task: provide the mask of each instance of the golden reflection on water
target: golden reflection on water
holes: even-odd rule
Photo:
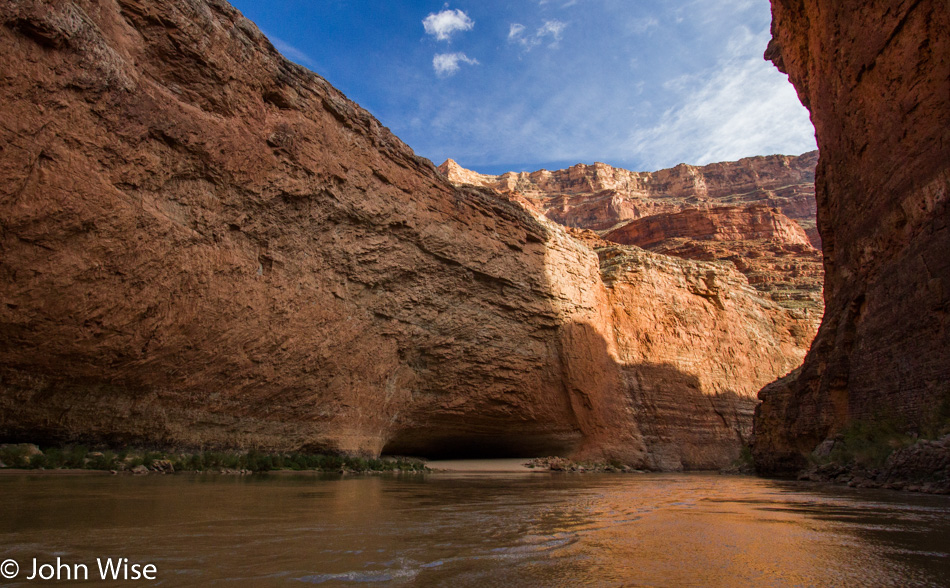
[[[421,476],[329,477],[317,475],[100,477],[0,477],[0,555],[25,563],[36,557],[41,561],[94,562],[96,557],[114,556],[157,565],[162,586],[223,584],[257,586],[307,583],[328,586],[372,583],[432,586],[950,586],[950,499],[703,474],[606,476],[535,473],[515,475],[442,474]]]

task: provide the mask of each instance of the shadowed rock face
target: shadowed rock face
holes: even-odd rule
[[[756,415],[754,455],[759,472],[792,473],[804,465],[806,454],[854,420],[869,420],[884,416],[914,430],[924,426],[950,397],[950,234],[947,203],[950,190],[950,35],[950,17],[946,2],[923,0],[879,3],[821,0],[773,0],[773,38],[766,55],[788,76],[811,113],[821,154],[817,170],[818,227],[824,244],[825,315],[815,341],[801,369],[761,390],[762,404]]]
[[[730,265],[683,260],[594,241],[590,246],[485,189],[455,187],[370,116],[313,73],[284,60],[250,22],[221,0],[110,1],[0,2],[0,147],[0,292],[0,435],[5,438],[378,453],[452,454],[561,453],[666,469],[716,467],[733,459],[746,437],[756,390],[799,363],[807,345],[799,317],[758,295]]]

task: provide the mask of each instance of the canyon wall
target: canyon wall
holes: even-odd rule
[[[628,221],[658,214],[673,213],[688,209],[703,209],[721,206],[743,206],[755,203],[767,204],[800,224],[816,247],[821,247],[815,227],[814,172],[819,153],[811,152],[798,156],[773,155],[745,158],[738,161],[695,166],[685,164],[654,172],[636,172],[597,162],[592,165],[580,164],[561,170],[540,170],[533,172],[510,172],[497,176],[481,174],[464,168],[449,158],[438,169],[454,183],[473,185],[491,188],[565,226],[602,231],[613,229]]]
[[[618,243],[641,246],[652,251],[689,259],[729,261],[762,293],[782,305],[802,312],[812,335],[816,329],[822,312],[821,287],[823,277],[821,253],[812,246],[801,225],[762,202],[741,207],[685,208],[679,212],[658,214],[630,221],[604,234],[604,239]]]
[[[592,230],[605,240],[692,260],[730,262],[765,296],[797,313],[813,334],[822,315],[822,259],[815,221],[814,174],[817,151],[795,157],[780,155],[754,157],[697,167],[684,164],[655,172],[635,172],[599,163],[591,165],[580,164],[561,170],[484,175],[462,167],[449,159],[438,168],[445,176],[458,185],[486,186],[537,215],[568,227]]]
[[[950,181],[950,13],[942,0],[903,0],[889,3],[819,0],[772,0],[773,37],[765,56],[789,76],[814,123],[820,152],[816,185],[818,228],[823,242],[825,275],[825,314],[817,336],[801,368],[762,390],[755,422],[754,460],[760,473],[791,474],[805,465],[809,452],[853,422],[886,419],[913,433],[928,427],[950,400],[950,237],[947,203]]]
[[[618,425],[624,408],[610,375],[575,370],[577,382],[565,376],[574,358],[561,350],[562,326],[592,324],[588,337],[600,337],[596,256],[538,223],[518,208],[479,191],[455,189],[378,122],[317,76],[283,59],[253,25],[223,1],[5,2],[2,6],[3,239],[0,362],[3,366],[0,429],[6,437],[377,453],[407,428],[462,446],[503,439],[515,451],[602,451],[634,461],[642,450],[636,428]],[[603,428],[617,437],[600,443]]]
[[[745,207],[717,207],[706,209],[688,208],[676,213],[658,214],[632,221],[604,235],[605,240],[651,248],[669,239],[680,238],[695,240],[730,241],[756,240],[760,239],[775,240],[792,245],[809,245],[808,237],[800,226],[783,215],[762,203]]]
[[[759,293],[731,263],[693,261],[614,244],[602,244],[597,250],[614,329],[617,361],[631,405],[629,409],[648,449],[648,466],[659,470],[726,466],[749,440],[756,397],[748,392],[749,387],[796,363],[815,335],[810,313],[781,306]]]
[[[170,446],[436,455],[566,455],[620,460],[631,465],[663,469],[719,467],[735,457],[747,437],[756,390],[800,363],[809,340],[795,314],[758,293],[731,264],[687,260],[581,238],[484,188],[454,186],[373,118],[318,76],[283,59],[252,23],[222,0],[0,1],[0,179],[0,438],[41,442],[138,443]]]

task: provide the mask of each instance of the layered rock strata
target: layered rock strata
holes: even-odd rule
[[[619,228],[603,235],[606,240],[624,244],[632,244],[649,249],[673,238],[681,238],[705,241],[728,241],[775,240],[790,245],[809,246],[808,238],[800,226],[768,206],[760,203],[744,207],[718,207],[707,209],[689,208],[676,213],[659,214],[626,223]]]
[[[636,245],[653,251],[689,259],[730,261],[759,290],[784,306],[807,312],[815,329],[821,313],[821,284],[823,277],[821,254],[813,247],[800,225],[764,203],[757,203],[743,207],[688,208],[676,213],[659,214],[628,222],[604,235],[604,239],[618,243]]]
[[[786,309],[763,297],[730,263],[692,261],[650,252],[637,248],[610,244],[597,248],[611,316],[623,386],[631,401],[630,412],[649,448],[649,468],[676,469],[714,465],[722,468],[731,462],[721,456],[738,457],[736,439],[749,440],[750,416],[757,401],[746,392],[748,386],[794,363],[815,335],[808,313]]]
[[[470,171],[447,159],[438,169],[455,184],[489,187],[537,215],[570,227],[593,230],[608,241],[639,246],[653,251],[695,260],[731,262],[765,295],[788,308],[802,313],[814,332],[822,312],[821,292],[823,275],[820,243],[815,227],[814,170],[817,151],[796,157],[780,156],[757,157],[699,167],[684,165],[656,172],[634,172],[598,163],[591,165],[580,164],[566,169],[490,176]]]
[[[754,457],[760,473],[790,474],[805,466],[809,453],[851,423],[885,419],[913,432],[932,427],[950,398],[950,217],[947,204],[950,191],[950,44],[950,13],[945,2],[924,0],[877,4],[823,0],[773,0],[773,38],[765,55],[793,82],[803,103],[810,110],[821,155],[817,169],[818,228],[824,245],[825,312],[821,327],[802,368],[762,390],[762,404],[756,415]]]
[[[0,3],[0,148],[0,437],[52,441],[434,455],[570,455],[665,469],[717,467],[733,458],[746,437],[755,390],[799,363],[807,345],[794,315],[759,295],[729,264],[683,260],[592,240],[586,243],[485,189],[453,186],[375,120],[321,78],[283,59],[254,26],[222,0],[25,1]]]
[[[685,210],[764,203],[797,222],[807,233],[814,246],[820,248],[820,239],[815,228],[814,169],[819,153],[810,152],[799,156],[772,155],[747,158],[734,162],[715,163],[699,167],[685,164],[654,172],[635,172],[598,162],[592,165],[580,164],[561,170],[540,170],[533,172],[510,172],[497,176],[482,174],[463,168],[451,158],[438,167],[453,183],[488,187],[508,196],[549,219],[569,227],[608,231],[627,221]]]

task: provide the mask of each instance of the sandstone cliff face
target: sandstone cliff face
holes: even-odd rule
[[[438,169],[455,184],[489,187],[537,215],[570,227],[594,230],[607,241],[637,246],[686,259],[732,262],[762,294],[794,311],[814,334],[822,312],[822,259],[816,230],[813,173],[817,151],[796,157],[780,156],[758,157],[698,167],[683,164],[660,172],[632,172],[602,164],[578,165],[562,170],[489,176],[468,170],[449,159]]]
[[[821,284],[823,277],[820,252],[814,249],[800,225],[764,203],[757,203],[743,207],[688,208],[677,213],[659,214],[631,221],[605,234],[604,239],[618,243],[635,245],[657,252],[689,259],[730,261],[744,274],[752,285],[777,302],[789,308],[799,309],[808,316],[808,328],[813,334],[821,314]]]
[[[729,465],[722,455],[737,456],[736,439],[747,441],[751,432],[750,417],[756,402],[747,392],[749,387],[794,364],[815,334],[806,313],[784,308],[761,296],[731,264],[692,261],[612,244],[597,248],[614,326],[617,356],[624,386],[631,400],[630,414],[638,425],[648,450],[649,466],[661,470]]]
[[[627,221],[654,215],[673,213],[692,208],[708,208],[726,205],[741,206],[756,203],[767,204],[799,223],[817,248],[821,245],[815,229],[814,169],[818,156],[816,151],[795,157],[779,155],[747,158],[734,162],[715,163],[700,167],[684,164],[655,172],[635,172],[599,163],[591,165],[579,164],[563,170],[509,173],[498,176],[485,175],[463,168],[450,158],[438,168],[451,182],[491,188],[565,226],[605,231]]]
[[[708,209],[689,208],[677,213],[654,215],[630,222],[604,235],[605,240],[649,248],[669,239],[682,238],[697,240],[730,241],[757,240],[762,239],[779,241],[785,244],[806,246],[810,244],[807,236],[801,227],[783,215],[763,204],[757,204],[746,207],[719,207]]]
[[[282,59],[255,27],[222,0],[110,1],[0,1],[0,149],[0,437],[51,440],[435,455],[533,455],[555,453],[618,459],[648,468],[715,467],[730,461],[746,436],[756,389],[799,363],[807,344],[787,310],[759,296],[730,265],[688,261],[590,240],[586,244],[485,189],[454,187],[374,119],[317,76]]]
[[[945,2],[923,0],[888,3],[834,2],[827,0],[773,0],[773,38],[766,55],[788,76],[811,113],[821,154],[817,170],[818,226],[824,246],[826,311],[818,335],[801,369],[762,390],[763,403],[756,415],[754,456],[758,470],[767,473],[790,473],[804,465],[806,454],[854,420],[871,420],[884,416],[902,423],[911,431],[926,425],[950,394],[950,237],[947,202],[950,189],[950,44],[950,13]]]

